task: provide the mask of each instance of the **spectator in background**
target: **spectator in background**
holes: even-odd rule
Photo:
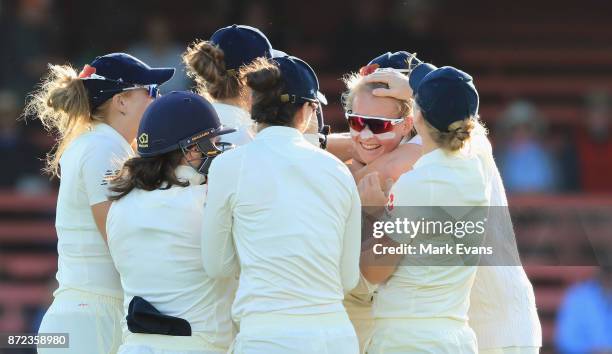
[[[162,17],[151,17],[146,24],[145,42],[133,45],[127,52],[145,62],[152,67],[172,67],[176,68],[176,72],[173,78],[164,85],[162,93],[171,91],[186,90],[190,88],[191,82],[187,76],[181,56],[186,45],[181,45],[174,41],[169,23]]]
[[[49,180],[41,175],[42,162],[36,157],[43,157],[41,151],[27,141],[19,125],[18,119],[22,108],[18,103],[17,95],[11,91],[5,90],[0,92],[0,166],[6,167],[0,175],[0,188],[7,189],[16,189],[24,193],[33,194],[47,192],[50,186]]]
[[[595,278],[576,285],[569,289],[559,310],[555,339],[557,348],[560,353],[577,354],[599,354],[612,353],[612,267],[609,263],[601,267],[599,273]]]
[[[447,63],[447,65],[456,64],[448,41],[436,28],[445,24],[439,23],[447,20],[440,20],[439,9],[442,1],[436,0],[413,0],[409,1],[401,0],[395,0],[394,2],[390,20],[395,28],[393,32],[398,34],[400,43],[404,43],[417,53],[420,58],[424,58],[427,62]]]
[[[576,142],[578,153],[578,162],[580,177],[580,184],[583,191],[588,192],[612,192],[612,126],[610,121],[612,118],[612,99],[608,92],[600,91],[589,94],[586,98],[586,118],[584,122],[583,128],[579,130]]]
[[[3,31],[0,40],[3,52],[0,61],[2,65],[2,76],[6,79],[6,83],[10,83],[10,88],[20,95],[25,95],[45,72],[48,62],[53,60],[57,50],[61,48],[59,44],[61,34],[59,30],[61,27],[53,13],[52,1],[46,0],[21,0],[16,3],[15,16],[4,15],[2,27]]]
[[[508,192],[513,193],[548,192],[555,191],[557,187],[557,169],[554,160],[542,141],[545,136],[545,129],[541,118],[535,107],[531,103],[524,101],[516,101],[511,104],[502,116],[499,128],[500,139],[499,159],[501,174]]]

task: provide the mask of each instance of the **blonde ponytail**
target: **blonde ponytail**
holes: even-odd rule
[[[84,132],[93,122],[103,120],[100,116],[92,117],[86,89],[83,83],[79,78],[74,68],[69,65],[49,65],[49,72],[35,92],[31,94],[25,109],[26,117],[38,118],[48,132],[58,135],[56,145],[47,155],[45,172],[53,176],[59,176],[59,161],[66,148],[72,140]]]
[[[477,117],[470,117],[465,119],[456,121],[449,125],[448,132],[444,132],[437,129],[424,119],[424,121],[429,131],[429,133],[432,138],[442,149],[453,152],[462,149],[468,142],[474,134],[475,128],[482,129],[487,129],[479,122]]]

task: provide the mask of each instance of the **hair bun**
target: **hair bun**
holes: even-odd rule
[[[245,74],[246,84],[253,90],[262,92],[267,91],[275,91],[280,88],[281,82],[282,82],[280,69],[274,65],[261,65],[264,60],[267,64],[267,60],[263,59],[258,59],[253,63],[253,67],[260,65],[257,70],[249,71]]]
[[[462,141],[463,141],[469,138],[470,136],[470,131],[464,127],[460,127],[455,129],[451,132],[454,134],[454,138],[459,140]]]
[[[208,41],[198,41],[191,44],[187,49],[183,55],[183,60],[187,68],[189,76],[197,80],[200,78],[208,82],[213,83],[219,82],[226,73],[225,68],[224,55],[223,51]]]
[[[198,93],[204,96],[210,95],[214,99],[220,100],[221,99],[234,98],[240,96],[242,85],[234,70],[226,70],[225,55],[223,51],[211,42],[202,40],[192,43],[186,50],[182,57],[187,69],[187,74],[196,81]]]

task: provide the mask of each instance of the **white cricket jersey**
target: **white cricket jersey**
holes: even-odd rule
[[[287,127],[273,126],[261,130],[252,142],[215,158],[210,169],[208,201],[205,209],[202,236],[204,266],[208,274],[216,278],[233,274],[240,267],[239,285],[232,311],[235,320],[239,322],[242,317],[258,313],[295,314],[316,314],[343,311],[342,301],[345,293],[356,285],[359,277],[360,229],[360,199],[355,183],[347,167],[339,160],[327,152],[308,143],[297,129]]]
[[[522,266],[502,265],[504,266],[484,266],[478,267],[470,298],[469,321],[477,336],[479,349],[487,349],[509,347],[522,347],[526,346],[537,347],[542,346],[542,331],[537,312],[533,287],[528,279]],[[491,207],[507,207],[508,203],[502,180],[492,155],[492,147],[485,134],[481,133],[474,136],[469,147],[474,152],[480,155],[484,163],[486,174],[491,176]],[[505,222],[512,223],[509,219],[499,221],[490,225],[492,232],[506,236],[503,230],[498,230],[498,223]],[[514,242],[514,240],[498,240],[498,244],[502,242]]]
[[[380,286],[374,301],[373,310],[375,318],[449,318],[466,322],[470,292],[476,271],[476,266],[430,266],[426,265],[412,266],[400,265],[386,283]],[[389,193],[393,195],[394,207],[389,218],[401,217],[401,206],[487,206],[489,202],[486,177],[483,172],[482,163],[477,156],[448,153],[439,148],[422,156],[414,165],[413,170],[402,174]]]
[[[140,296],[149,302],[161,313],[185,319],[190,323],[193,332],[202,332],[208,336],[213,344],[223,347],[228,347],[233,337],[230,309],[236,284],[235,278],[215,280],[207,276],[202,265],[200,236],[206,195],[206,185],[200,185],[203,177],[189,166],[179,166],[176,171],[177,178],[191,183],[188,187],[173,186],[169,189],[161,189],[150,191],[136,189],[117,201],[113,202],[107,218],[107,228],[109,248],[120,275],[124,293],[124,307],[126,314],[130,300],[135,296]]]
[[[134,154],[130,144],[115,130],[105,123],[98,123],[89,131],[76,138],[63,153],[60,162],[60,182],[55,223],[58,239],[58,267],[57,278],[59,287],[55,294],[65,289],[75,289],[120,298],[122,293],[119,277],[109,253],[108,248],[94,221],[91,206],[108,200],[108,179],[116,174],[124,161]]]
[[[225,127],[236,129],[238,131],[231,133],[220,136],[222,142],[228,142],[238,146],[243,145],[252,141],[255,135],[254,124],[253,120],[248,112],[236,106],[217,102],[213,102],[212,104],[218,114],[221,124]]]

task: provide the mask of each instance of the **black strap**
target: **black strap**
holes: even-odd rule
[[[127,320],[128,329],[133,333],[156,334],[175,336],[191,336],[192,332],[189,322],[181,318],[161,314],[153,305],[139,296],[135,296],[130,302],[128,309]]]

